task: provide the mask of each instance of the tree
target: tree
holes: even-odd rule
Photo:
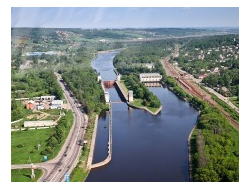
[[[54,147],[57,145],[58,145],[58,141],[57,140],[54,136],[53,134],[48,141],[47,146]]]

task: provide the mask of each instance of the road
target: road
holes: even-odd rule
[[[218,93],[212,89],[208,87],[205,87],[209,92],[214,94],[220,99],[226,103],[232,108],[239,113],[239,111],[238,107],[237,107],[229,101],[229,98],[225,97],[222,95]]]
[[[49,161],[41,163],[35,163],[34,166],[43,170],[43,176],[38,181],[55,182],[60,182],[65,181],[65,175],[67,172],[71,173],[73,169],[76,165],[80,156],[81,152],[82,146],[79,145],[79,140],[83,140],[85,132],[84,128],[82,128],[83,125],[87,125],[87,116],[83,114],[79,108],[77,108],[75,101],[72,96],[71,98],[69,92],[61,80],[61,76],[57,73],[55,73],[58,81],[64,92],[64,95],[72,110],[74,115],[74,123],[64,144],[58,155],[53,159]],[[29,168],[30,164],[26,164],[22,165],[12,165],[10,169]]]

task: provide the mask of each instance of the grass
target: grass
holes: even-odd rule
[[[239,108],[239,101],[237,97],[233,97],[229,98],[230,102],[232,102],[235,106]]]
[[[147,108],[154,113],[160,108],[149,107],[151,106],[145,106],[142,104],[143,100],[142,99],[138,99],[134,98],[134,101],[131,103],[130,104],[135,106],[138,107],[145,107]],[[120,81],[121,87],[122,87],[124,92],[127,94],[128,94],[128,90],[124,82],[124,80],[122,80]]]
[[[154,113],[160,108],[149,107],[151,106],[145,106],[142,104],[143,100],[139,99],[134,99],[134,102],[129,104],[136,106],[137,107],[146,107],[147,108]]]
[[[216,96],[212,94],[211,97],[212,95],[213,100],[214,100],[227,112],[228,112],[229,115],[234,119],[239,122],[239,113],[237,112],[226,103],[220,99]]]
[[[46,110],[43,110],[41,111],[52,115],[60,115],[60,110],[56,109],[50,109]],[[61,110],[61,112],[67,112],[62,110]]]
[[[24,168],[26,169],[12,169],[11,172],[11,182],[35,182],[39,179],[43,172],[41,171],[43,170],[37,169],[35,171],[35,179],[32,179],[31,176],[31,169],[30,169]]]
[[[30,163],[29,158],[30,158],[32,163],[38,163],[43,161],[43,155],[40,155],[41,151],[45,151],[47,142],[46,141],[53,132],[54,134],[55,128],[50,128],[52,129],[39,129],[24,131],[19,131],[11,132],[11,164],[25,164]],[[57,155],[61,148],[64,143],[64,142],[67,137],[73,123],[73,115],[71,111],[71,115],[69,120],[71,121],[70,126],[70,127],[65,128],[65,135],[61,143],[54,148],[54,153],[50,154],[47,154],[48,160],[52,159]],[[38,152],[37,147],[38,143],[40,143],[41,147]],[[16,147],[20,144],[24,145],[20,148]]]
[[[85,139],[87,139],[89,143],[87,144],[89,145],[84,145],[83,150],[78,163],[76,167],[73,170],[71,174],[71,179],[69,179],[73,182],[80,182],[84,181],[87,177],[89,173],[89,169],[87,167],[88,156],[89,154],[91,142],[93,132],[95,123],[95,114],[93,114],[92,116],[91,114],[89,121],[89,125],[87,128],[86,134],[85,135]]]
[[[39,130],[33,130],[23,131],[11,132],[11,164],[25,164],[30,163],[29,160],[29,156],[33,163],[37,163],[42,161],[43,157],[40,153],[40,152],[45,150],[46,146],[46,141],[52,133],[53,133],[54,129],[41,129]],[[38,152],[37,147],[39,141],[41,145],[41,147]],[[24,145],[20,148],[16,147],[20,144]],[[33,151],[33,153],[29,152]]]
[[[124,82],[124,80],[121,80],[120,83],[122,88],[124,92],[124,93],[128,94],[128,90],[125,85]]]
[[[89,152],[89,148],[83,148],[83,150],[78,163],[76,167],[74,169],[71,174],[71,178],[70,181],[73,182],[83,182],[87,177],[89,173],[89,170],[86,165],[87,165],[88,158]]]
[[[231,137],[231,138],[235,140],[236,143],[235,146],[233,146],[232,152],[234,152],[238,154],[239,156],[239,131],[237,131],[232,125],[229,129],[228,133]]]

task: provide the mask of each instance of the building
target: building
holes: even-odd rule
[[[121,76],[122,75],[118,74],[116,80],[120,82],[121,78]]]
[[[37,105],[37,110],[43,110],[44,109],[43,105]]]
[[[150,68],[150,70],[154,68],[154,63],[147,63],[143,65],[146,66],[149,70]]]
[[[34,109],[35,103],[33,100],[31,100],[27,102],[26,105],[26,109]]]
[[[202,79],[208,76],[208,74],[206,73],[201,75],[197,78]]]
[[[110,96],[108,91],[105,91],[104,96],[105,94],[105,99],[106,103],[109,103],[110,101]]]
[[[128,102],[133,102],[133,91],[129,91],[128,94]]]
[[[52,104],[50,107],[50,109],[62,109],[62,106],[57,104]]]
[[[50,100],[51,101],[55,99],[55,96],[42,96],[41,95],[40,100]]]
[[[46,120],[42,121],[25,121],[24,123],[24,127],[42,127],[49,126],[53,126],[55,125],[54,121],[50,120]]]
[[[54,105],[63,105],[63,100],[52,100],[51,104]]]
[[[140,76],[140,81],[143,82],[153,82],[157,81],[159,82],[162,78],[162,76],[158,73],[141,73]]]
[[[63,101],[64,100],[52,100],[51,104],[50,109],[62,109]]]

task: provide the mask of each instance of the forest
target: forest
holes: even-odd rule
[[[199,107],[201,111],[197,122],[196,129],[191,140],[192,150],[193,156],[193,180],[200,182],[215,182],[219,181],[224,182],[234,182],[239,181],[239,134],[229,123],[221,114],[217,109],[210,106],[206,103],[194,97],[190,102]]]
[[[133,90],[134,96],[134,97],[138,99],[142,99],[143,100],[142,104],[145,106],[147,106],[155,108],[159,108],[161,105],[161,103],[157,96],[155,95],[151,92],[149,90],[144,84],[139,82],[138,76],[135,76],[131,74],[132,75],[123,75],[122,77],[122,81],[123,79],[126,86],[129,90]]]
[[[62,73],[62,77],[63,79],[67,84],[69,88],[83,107],[86,112],[89,113],[95,112],[100,113],[103,108],[105,108],[104,101],[104,93],[99,82],[97,80],[97,75],[93,69],[89,67],[84,68],[79,67],[65,70],[60,70],[59,73]]]
[[[17,98],[31,98],[40,96],[45,95],[55,95],[57,99],[61,99],[63,98],[63,94],[62,90],[57,81],[57,79],[52,70],[45,70],[43,71],[27,71],[29,72],[23,74],[17,73],[12,75],[11,92],[12,99]]]

